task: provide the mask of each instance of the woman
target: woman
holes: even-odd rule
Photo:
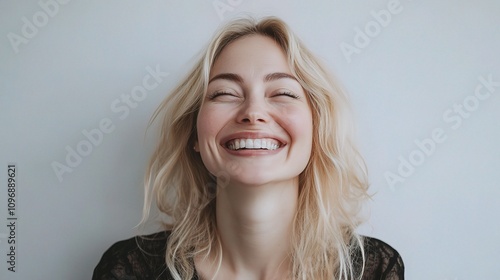
[[[171,93],[155,112],[154,118],[162,118],[161,138],[147,171],[144,221],[148,218],[153,196],[160,211],[170,217],[171,223],[165,223],[165,231],[145,237],[138,237],[116,243],[104,255],[94,271],[94,279],[404,279],[403,260],[394,249],[380,240],[360,236],[354,231],[361,222],[358,213],[367,193],[367,182],[364,162],[353,145],[347,99],[332,78],[283,22],[276,18],[265,18],[257,22],[249,19],[236,20],[223,27],[213,39],[195,67]]]

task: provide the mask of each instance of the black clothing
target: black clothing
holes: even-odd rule
[[[165,263],[165,254],[166,244],[168,240],[169,232],[165,231],[142,237],[136,237],[116,243],[105,252],[94,271],[92,280],[133,280],[160,279],[173,280]],[[404,280],[404,265],[401,257],[397,251],[387,244],[380,240],[368,237],[364,237],[364,246],[366,257],[366,262],[363,280]],[[354,259],[361,260],[361,250],[358,255]],[[194,275],[193,280],[199,280],[198,276]]]

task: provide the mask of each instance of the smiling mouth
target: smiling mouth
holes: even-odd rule
[[[274,139],[268,138],[250,139],[246,139],[240,138],[242,139],[233,139],[225,143],[225,145],[228,149],[237,151],[238,150],[276,150],[284,145],[278,141]]]

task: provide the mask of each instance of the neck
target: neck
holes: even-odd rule
[[[223,265],[234,275],[245,275],[244,279],[269,279],[281,273],[287,273],[290,266],[288,257],[291,249],[290,240],[293,227],[293,220],[297,209],[298,193],[298,181],[295,179],[290,181],[258,186],[231,185],[221,189],[217,196],[216,207],[216,213],[217,225],[221,240],[223,253]]]

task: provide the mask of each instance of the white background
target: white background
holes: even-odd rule
[[[145,167],[155,142],[155,127],[146,132],[149,117],[168,92],[190,68],[196,56],[222,22],[243,14],[258,16],[275,15],[283,18],[336,75],[350,94],[356,116],[359,144],[369,166],[371,185],[370,218],[359,232],[380,238],[398,249],[405,261],[407,279],[498,279],[500,254],[500,190],[497,176],[500,169],[500,87],[496,86],[489,97],[474,104],[474,92],[479,83],[478,76],[500,82],[500,2],[493,0],[467,1],[394,0],[358,1],[179,1],[135,1],[129,0],[75,1],[60,5],[44,23],[43,8],[37,1],[2,1],[0,5],[0,221],[0,279],[89,279],[103,252],[114,242],[138,234],[133,227],[139,222],[142,208],[142,180]],[[17,163],[17,260],[15,273],[7,271],[7,163]],[[107,117],[115,129],[105,135],[80,162],[59,180],[51,165],[56,162],[66,165],[67,147],[74,149],[87,138],[81,132],[99,128],[99,123]],[[122,106],[121,95],[130,95],[133,88],[141,85],[149,67],[170,73],[126,116],[111,108],[113,101]],[[401,157],[408,161],[413,152],[416,162],[413,173],[391,187],[385,176],[388,171],[397,175]],[[348,56],[340,49],[343,43],[355,46],[356,27],[362,30],[371,24],[372,38],[356,53]],[[441,129],[446,139],[422,159],[415,141],[431,137],[434,129]],[[471,110],[460,124],[444,120],[443,114],[466,99]],[[385,9],[393,1],[400,6],[386,25],[377,30],[372,13]],[[215,6],[222,3],[232,8],[219,13]],[[36,31],[26,29],[27,22],[37,23]],[[24,40],[12,43],[13,33]],[[460,116],[452,111],[449,116]]]

